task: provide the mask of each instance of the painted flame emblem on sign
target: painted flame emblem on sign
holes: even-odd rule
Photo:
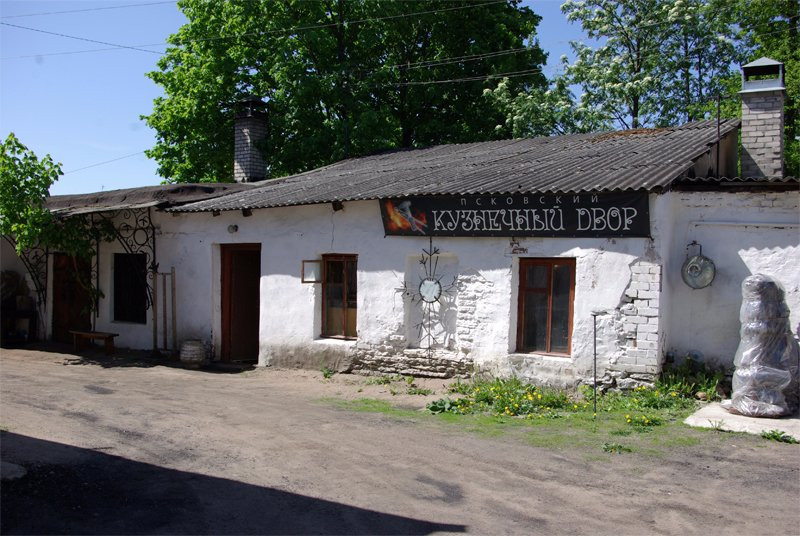
[[[391,199],[384,202],[388,219],[388,228],[392,231],[408,231],[417,232],[424,235],[427,227],[427,219],[425,213],[420,211],[414,211],[411,206],[411,201],[407,200],[400,201],[396,205]]]

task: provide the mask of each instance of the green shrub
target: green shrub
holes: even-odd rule
[[[782,431],[776,429],[768,431],[762,432],[761,437],[765,439],[772,440],[785,443],[794,444],[798,444],[798,440],[791,436],[786,434]]]
[[[655,386],[663,391],[673,391],[686,398],[694,398],[698,392],[705,392],[708,400],[717,400],[721,398],[719,390],[730,391],[730,386],[725,377],[724,371],[715,369],[710,366],[698,361],[688,354],[679,366],[666,366]]]

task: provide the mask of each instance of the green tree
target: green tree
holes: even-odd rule
[[[49,154],[40,159],[17,138],[13,132],[2,143],[0,154],[0,234],[12,239],[18,254],[35,247],[63,252],[71,256],[89,259],[94,255],[96,241],[113,239],[113,229],[107,224],[93,225],[84,217],[57,218],[46,208],[46,199],[49,195],[49,188],[62,175],[61,164],[55,162]],[[93,296],[98,297],[103,294],[88,281],[79,281]]]
[[[715,96],[729,89],[730,81],[741,55],[734,12],[725,0],[568,0],[561,6],[569,21],[579,22],[589,37],[600,43],[594,48],[582,43],[572,43],[577,59],[565,69],[572,82],[582,86],[584,105],[596,107],[623,128],[636,128],[640,126],[666,126],[707,117],[715,108]]]
[[[454,1],[322,0],[318,1],[248,0],[217,2],[182,0],[178,3],[189,22],[169,39],[170,47],[150,77],[164,89],[164,96],[155,100],[153,112],[144,119],[157,133],[157,143],[147,154],[159,161],[159,174],[174,182],[231,180],[233,105],[244,96],[252,93],[268,101],[270,135],[262,148],[271,176],[279,176],[323,165],[347,157],[394,148],[497,138],[494,126],[503,121],[503,113],[481,96],[484,89],[494,87],[502,73],[521,73],[510,84],[515,91],[546,86],[546,79],[540,72],[546,56],[532,37],[540,18],[516,0]]]
[[[45,201],[51,185],[62,175],[61,164],[54,162],[49,154],[41,159],[20,142],[13,132],[2,143],[2,150],[0,154],[0,234],[13,237],[18,253],[35,246],[46,239],[46,230],[51,229],[54,225],[52,214],[45,208]]]
[[[519,138],[557,135],[608,130],[611,124],[594,108],[587,108],[576,104],[565,77],[561,76],[555,78],[547,89],[535,88],[513,94],[507,79],[502,80],[494,90],[484,89],[484,96],[492,102],[493,106],[505,113],[504,122],[495,127],[496,132],[505,137]]]
[[[656,77],[659,81],[657,125],[671,125],[706,118],[715,113],[716,95],[729,96],[729,80],[738,76],[739,70],[735,64],[741,57],[741,50],[734,26],[735,19],[726,7],[727,0],[664,0],[661,8],[666,14],[666,22],[663,29]]]
[[[566,66],[566,73],[572,83],[581,85],[583,92],[581,103],[587,107],[593,107],[623,128],[639,128],[653,123],[657,116],[659,84],[657,78],[660,46],[667,15],[661,8],[661,0],[567,0],[561,7],[570,22],[579,22],[589,38],[597,40],[601,43],[595,48],[580,42],[570,43],[577,58],[572,64]]]

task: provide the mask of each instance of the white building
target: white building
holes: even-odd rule
[[[170,348],[186,339],[210,340],[217,360],[255,360],[265,365],[446,376],[483,371],[569,387],[592,376],[596,320],[598,373],[606,384],[626,387],[655,378],[669,355],[700,354],[708,362],[731,367],[738,341],[741,280],[752,273],[765,273],[780,280],[787,292],[792,326],[800,326],[800,241],[798,181],[782,174],[782,65],[773,83],[745,89],[742,135],[748,178],[724,179],[736,175],[738,120],[708,121],[672,128],[478,143],[393,152],[348,160],[295,176],[235,187],[234,193],[178,191],[171,187],[52,198],[51,206],[62,213],[114,220],[120,239],[99,245],[94,278],[104,295],[99,301],[93,329],[118,333],[118,345],[136,348]],[[41,306],[45,337],[58,337],[90,320],[84,313],[64,310],[69,298],[59,280],[63,259],[47,254]],[[700,252],[717,266],[712,284],[696,290],[685,285],[681,273],[686,257]],[[237,176],[264,176],[249,144],[253,136],[238,135],[237,159],[246,159]],[[3,244],[3,270],[19,260]],[[775,63],[755,63],[752,70],[775,72]],[[256,117],[251,112],[239,126],[251,130]]]

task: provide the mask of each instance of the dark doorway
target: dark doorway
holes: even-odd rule
[[[52,335],[54,341],[69,343],[73,341],[69,330],[80,330],[85,331],[91,329],[91,300],[90,295],[85,285],[90,284],[90,268],[87,261],[56,252],[53,257],[53,302]]]
[[[260,265],[261,251],[260,244],[221,245],[222,275],[222,351],[221,360],[226,361],[257,361],[259,348],[260,281],[261,269]]]

